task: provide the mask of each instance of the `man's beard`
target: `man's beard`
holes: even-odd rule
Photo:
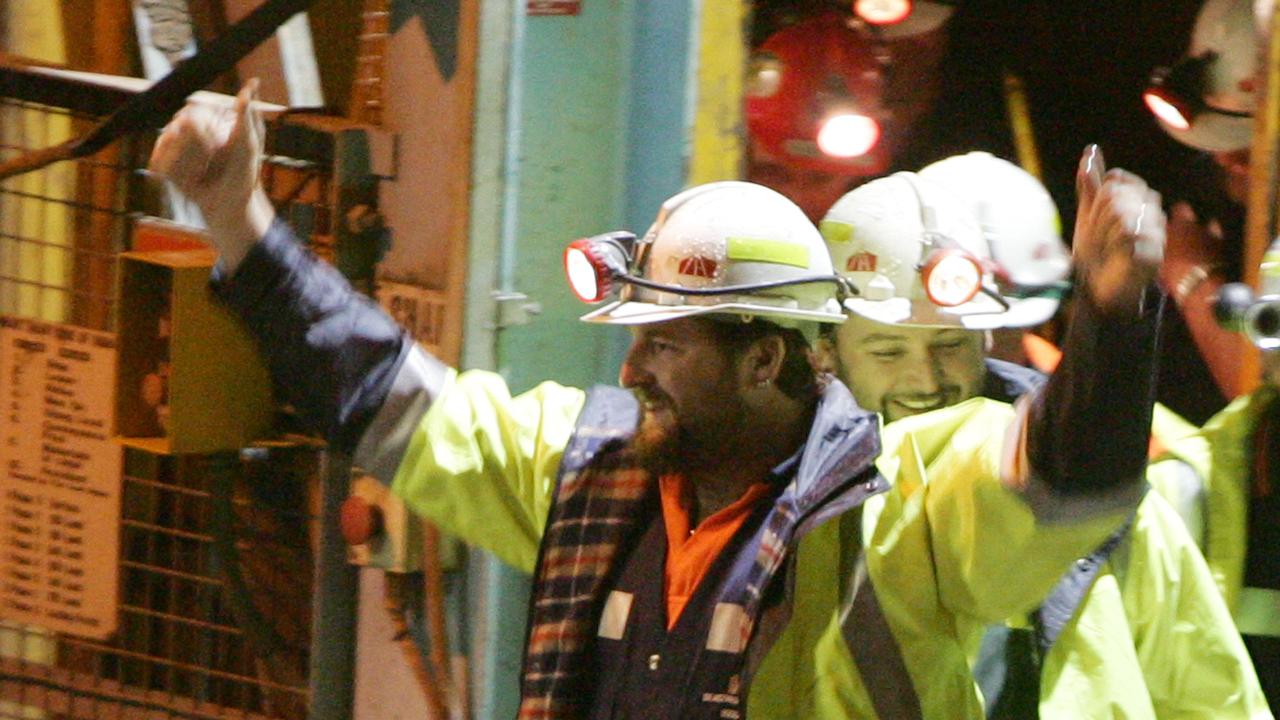
[[[678,418],[669,398],[658,389],[632,388],[640,407],[640,418],[631,444],[638,464],[657,475],[673,472],[677,467],[682,448],[681,435]]]
[[[636,390],[636,394],[641,403],[641,417],[632,441],[632,449],[639,465],[657,475],[684,472],[729,452],[744,425],[745,407],[738,403],[725,407],[718,417],[700,417],[697,431],[687,425],[689,418],[682,418],[667,398],[659,393]]]
[[[677,459],[681,454],[681,434],[678,425],[661,421],[654,413],[642,408],[640,421],[631,445],[640,466],[657,475],[668,474],[676,470],[679,464]]]

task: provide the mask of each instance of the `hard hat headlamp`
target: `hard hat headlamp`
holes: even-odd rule
[[[930,301],[941,307],[956,307],[972,300],[982,288],[982,268],[977,258],[965,251],[958,248],[942,248],[930,252],[920,269],[921,279],[926,294]]]
[[[911,15],[913,8],[912,0],[853,0],[852,7],[855,15],[866,23],[878,26],[893,25],[901,22]]]
[[[584,303],[593,304],[603,301],[613,291],[613,278],[627,274],[636,241],[635,234],[624,231],[615,231],[573,241],[563,252],[564,267],[571,290]]]
[[[1001,312],[1011,310],[1010,299],[1049,298],[1060,300],[1070,292],[1070,284],[1067,280],[1035,284],[1021,284],[1012,282],[1003,268],[993,261],[985,261],[959,247],[946,245],[930,250],[918,267],[925,295],[934,305],[945,308],[958,307],[970,302],[979,294],[987,296],[999,306]],[[988,272],[997,280],[994,284],[983,281]]]
[[[1143,94],[1143,102],[1155,116],[1176,130],[1189,130],[1199,114],[1209,111],[1233,117],[1250,117],[1249,113],[1218,107],[1210,107],[1204,100],[1208,93],[1208,67],[1219,58],[1218,53],[1210,51],[1195,57],[1186,57],[1171,66],[1157,68],[1153,73],[1149,84]]]
[[[1202,99],[1206,88],[1206,68],[1217,55],[1211,52],[1196,58],[1184,58],[1173,65],[1156,68],[1143,95],[1144,102],[1151,112],[1174,128],[1184,130],[1189,128],[1195,116],[1203,110],[1204,104]]]
[[[753,51],[745,91],[745,120],[754,155],[791,168],[848,177],[874,175],[884,171],[888,164],[885,123],[892,117],[883,100],[887,60],[868,22],[853,22],[846,12],[827,12],[804,19],[773,34]],[[878,0],[871,5],[896,5],[904,0]]]

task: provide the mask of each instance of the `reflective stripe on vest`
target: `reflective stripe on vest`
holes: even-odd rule
[[[852,597],[841,618],[842,634],[862,678],[864,686],[879,717],[885,720],[921,720],[923,716],[918,697],[898,645],[880,605],[866,567],[865,553],[858,561],[852,584]]]
[[[1261,636],[1280,637],[1280,590],[1251,587],[1245,587],[1240,592],[1236,616],[1236,624],[1241,634]]]

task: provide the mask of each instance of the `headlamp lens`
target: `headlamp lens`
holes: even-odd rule
[[[856,15],[867,23],[874,25],[888,25],[895,24],[904,20],[909,16],[912,10],[912,4],[910,0],[854,0],[853,8]]]
[[[566,275],[571,289],[580,300],[586,303],[599,303],[608,293],[610,282],[610,275],[603,262],[593,256],[585,245],[586,239],[576,241],[566,248],[563,257]]]
[[[1204,108],[1208,67],[1218,56],[1213,52],[1208,52],[1196,57],[1185,57],[1169,67],[1158,67],[1152,74],[1150,82],[1143,94],[1144,103],[1152,113],[1169,126],[1177,130],[1188,130],[1196,115]]]
[[[932,251],[921,270],[921,276],[926,294],[933,303],[942,307],[953,307],[961,305],[972,299],[980,291],[982,280],[982,270],[977,260],[966,252],[951,247]]]
[[[1176,98],[1159,88],[1151,88],[1143,93],[1143,99],[1148,109],[1162,121],[1178,130],[1187,130],[1190,126],[1190,113],[1186,111],[1186,106]]]

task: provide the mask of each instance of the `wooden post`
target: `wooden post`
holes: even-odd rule
[[[1243,265],[1243,280],[1256,290],[1259,286],[1259,265],[1265,251],[1277,233],[1277,185],[1280,181],[1280,48],[1280,0],[1274,0],[1264,38],[1259,51],[1258,76],[1260,99],[1255,116],[1251,153]],[[1258,351],[1248,339],[1242,336],[1239,340],[1242,356],[1241,370],[1236,385],[1237,394],[1244,394],[1256,388],[1259,382],[1260,362]]]

